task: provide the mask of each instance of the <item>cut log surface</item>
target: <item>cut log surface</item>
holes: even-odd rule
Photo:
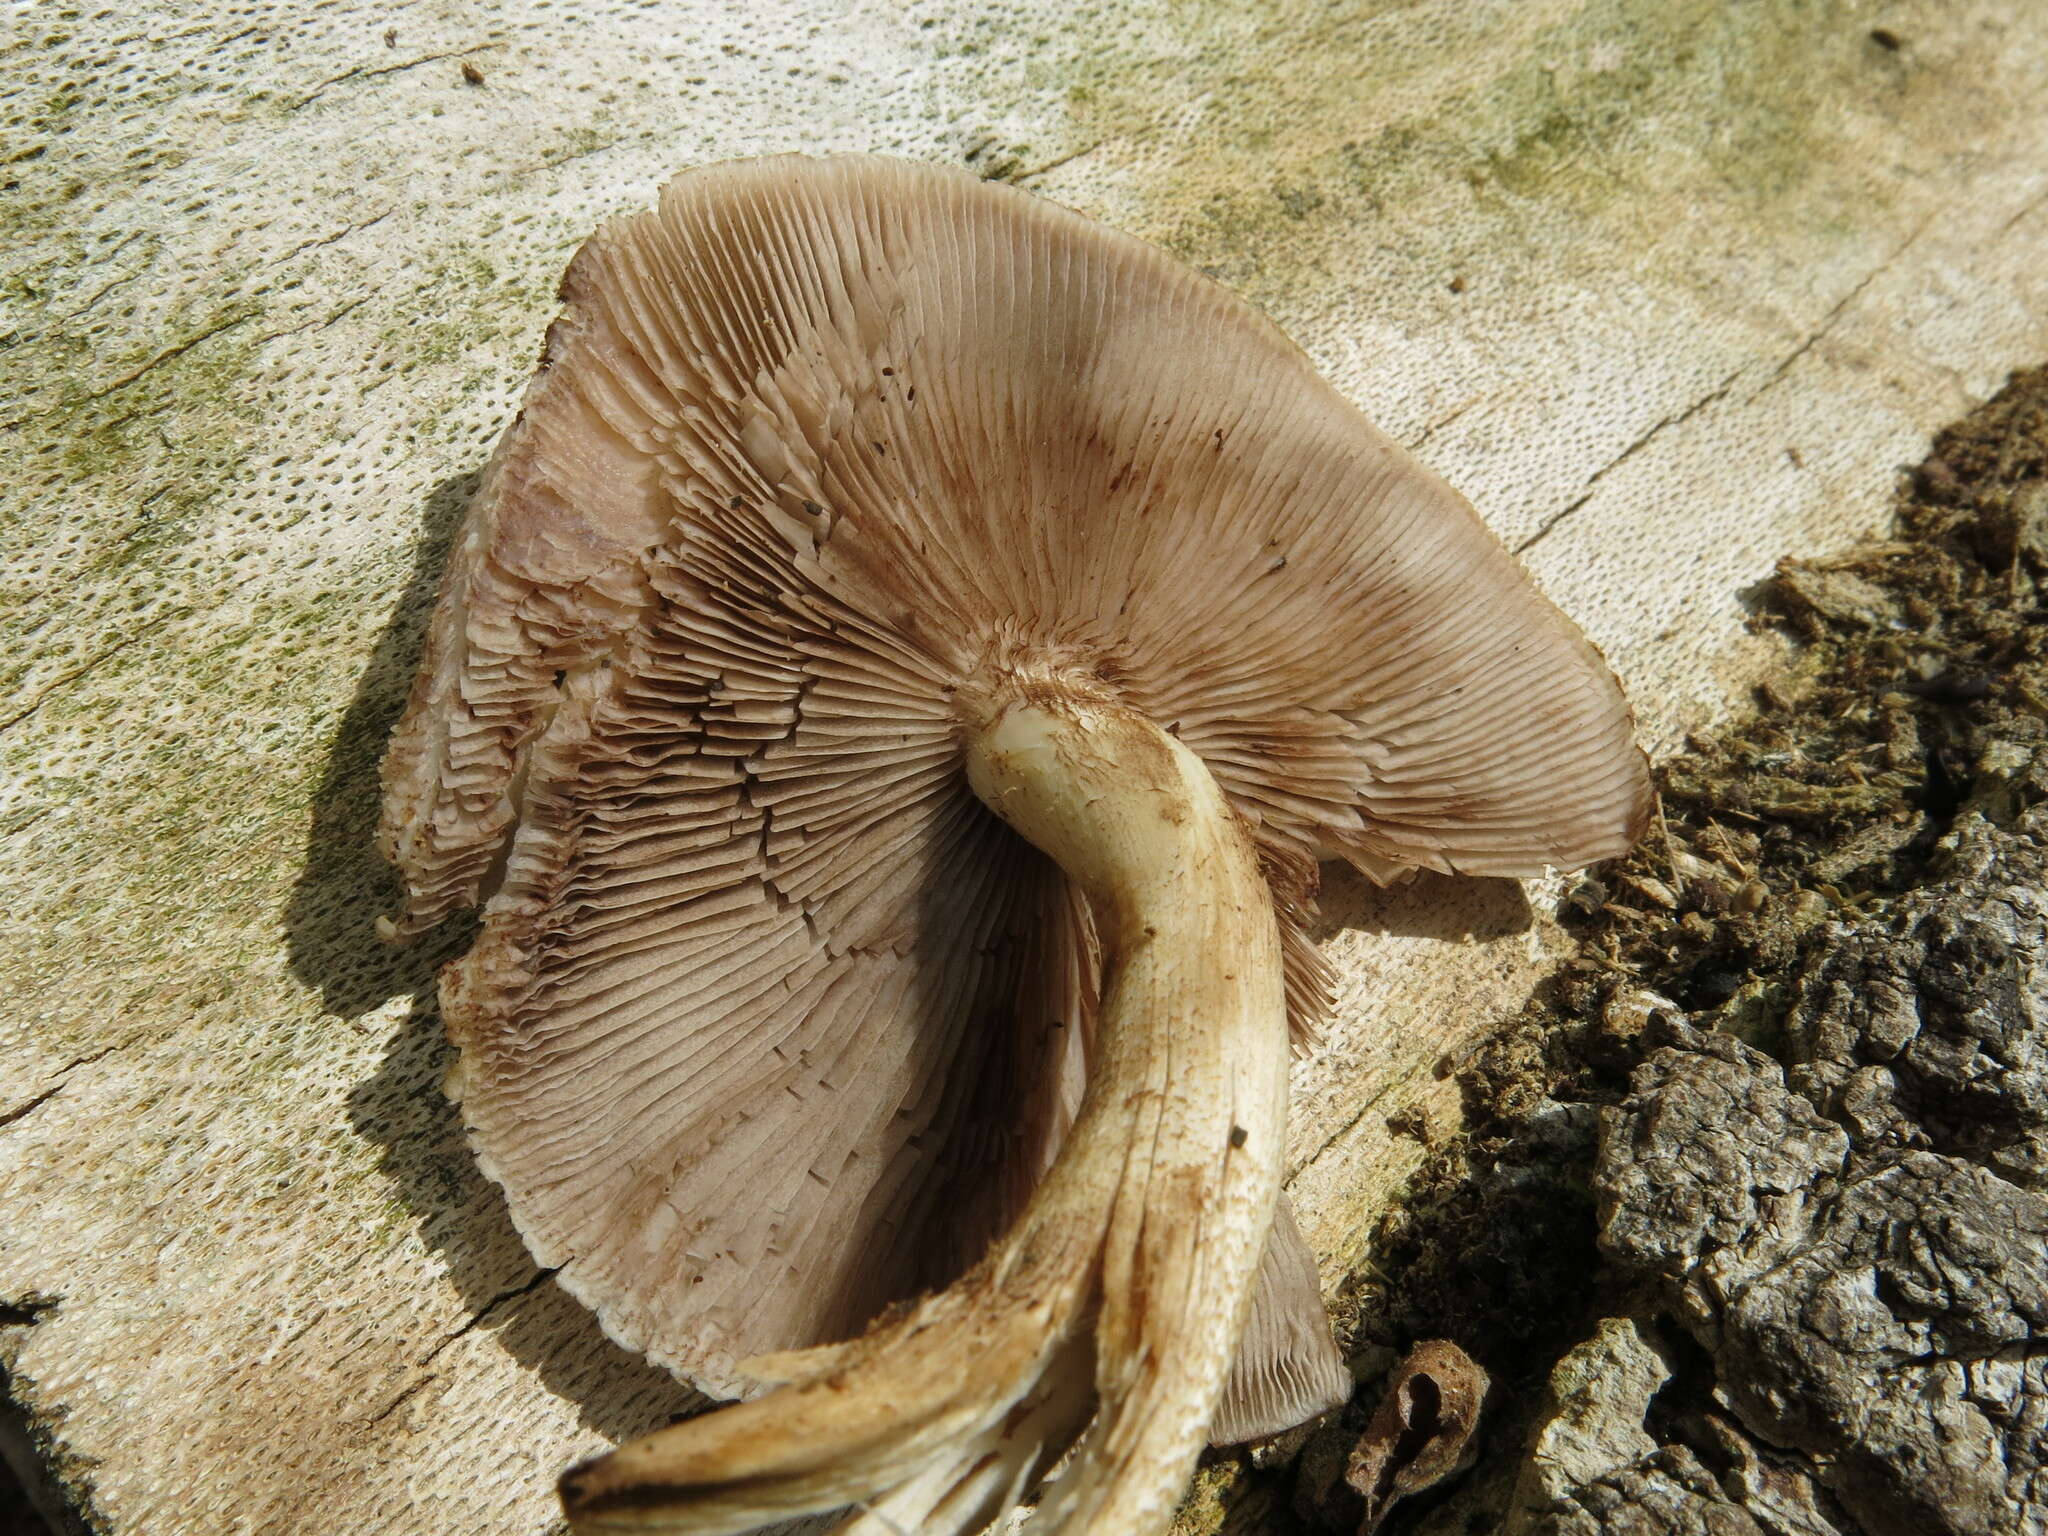
[[[880,151],[970,165],[1153,239],[1262,305],[1371,416],[1462,489],[1624,676],[1653,749],[1737,699],[1776,644],[1747,631],[1741,593],[1788,551],[1821,552],[1879,527],[1888,467],[1918,460],[1928,436],[2048,350],[2048,37],[2034,0],[1765,0],[1177,3],[739,3],[371,6],[17,8],[0,61],[0,509],[0,824],[8,870],[0,983],[0,1365],[76,1508],[105,1533],[542,1533],[556,1524],[552,1479],[571,1459],[659,1423],[692,1401],[669,1377],[623,1354],[529,1261],[444,1100],[432,976],[466,934],[387,952],[371,929],[395,892],[370,847],[377,756],[408,681],[443,553],[481,464],[533,368],[568,253],[609,213],[642,207],[684,165],[784,149]],[[1332,874],[1319,936],[1344,977],[1338,1016],[1295,1075],[1290,1189],[1329,1285],[1362,1256],[1376,1215],[1419,1149],[1387,1126],[1452,1112],[1433,1066],[1516,1005],[1559,950],[1545,890],[1429,876],[1387,894]]]

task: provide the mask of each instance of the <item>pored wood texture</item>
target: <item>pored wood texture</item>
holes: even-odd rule
[[[1371,417],[1464,491],[1624,676],[1653,746],[1740,693],[1770,644],[1745,632],[1740,592],[1787,549],[1824,549],[1880,523],[1886,467],[1918,459],[1926,434],[2047,350],[2048,46],[2024,0],[1900,0],[1875,24],[1860,5],[1542,0],[1514,6],[1039,4],[428,7],[189,6],[159,13],[21,11],[0,54],[1,347],[0,827],[9,860],[0,1015],[0,1359],[82,1509],[114,1533],[547,1531],[560,1466],[680,1409],[684,1390],[616,1349],[527,1259],[435,1086],[446,1061],[430,999],[438,951],[385,952],[370,931],[393,891],[369,846],[376,757],[401,698],[450,528],[536,357],[566,256],[605,214],[640,205],[681,165],[778,149],[866,149],[970,164],[1159,242],[1262,306]],[[1414,1156],[1387,1118],[1452,1111],[1431,1065],[1517,1001],[1554,952],[1544,888],[1429,878],[1388,894],[1333,875],[1318,936],[1343,977],[1338,1020],[1295,1073],[1291,1192],[1333,1283]]]

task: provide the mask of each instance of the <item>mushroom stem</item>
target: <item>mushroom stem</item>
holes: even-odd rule
[[[967,1276],[846,1344],[774,1357],[760,1366],[790,1384],[762,1398],[660,1431],[569,1473],[561,1492],[578,1535],[627,1530],[710,1536],[804,1513],[881,1500],[916,1479],[919,1506],[948,1505],[947,1530],[998,1516],[1063,1448],[1087,1412],[1064,1374],[1086,1372],[1090,1353],[1078,1333],[1094,1304],[1094,1417],[1034,1519],[1034,1530],[1138,1536],[1167,1526],[1202,1444],[1244,1323],[1280,1181],[1289,1059],[1279,938],[1271,896],[1244,828],[1200,759],[1146,718],[1118,704],[1036,690],[994,706],[968,739],[968,776],[980,798],[1086,889],[1106,930],[1107,971],[1088,1084],[1076,1122],[1022,1216]],[[1043,1442],[1022,1456],[1010,1441],[1025,1423]],[[988,1476],[997,1461],[1020,1470],[1000,1480]]]
[[[1075,1460],[1041,1505],[1046,1530],[1115,1533],[1163,1530],[1179,1502],[1236,1350],[1280,1186],[1290,1059],[1279,935],[1272,895],[1244,826],[1200,758],[1142,715],[1112,705],[1034,704],[1012,706],[981,732],[969,754],[969,781],[996,813],[1052,858],[1090,895],[1107,930],[1108,965],[1096,1050],[1081,1114],[1047,1182],[1072,1166],[1079,1186],[1064,1220],[1105,1223],[1095,1344],[1098,1411]]]

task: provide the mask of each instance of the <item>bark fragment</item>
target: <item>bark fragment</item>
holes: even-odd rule
[[[2048,1019],[2048,604],[2048,370],[2034,370],[1946,432],[1902,491],[1896,537],[1835,558],[1784,564],[1761,594],[1766,609],[1812,643],[1746,716],[1696,734],[1663,768],[1660,831],[1626,861],[1579,883],[1564,904],[1580,953],[1505,1032],[1461,1064],[1469,1131],[1446,1147],[1383,1235],[1387,1281],[1358,1287],[1359,1338],[1456,1335],[1494,1371],[1501,1439],[1528,1447],[1516,1467],[1484,1462],[1413,1529],[1420,1535],[1720,1527],[1740,1515],[1770,1536],[2048,1532],[2042,1332]],[[1621,1316],[1655,1318],[1672,1375],[1645,1399],[1608,1334]],[[1588,1374],[1590,1404],[1544,1386],[1560,1357]],[[1597,1453],[1561,1462],[1555,1448],[1574,1434]]]
[[[1582,1488],[1656,1453],[1659,1445],[1644,1427],[1653,1397],[1673,1374],[1666,1352],[1652,1325],[1630,1318],[1603,1319],[1590,1338],[1566,1354],[1551,1373],[1544,1406],[1520,1477],[1511,1529],[1518,1532],[1536,1528],[1539,1512],[1552,1510]]]
[[[1573,1491],[1568,1507],[1539,1528],[1546,1536],[1765,1536],[1764,1528],[1725,1495],[1695,1454],[1682,1445],[1664,1449]]]
[[[1979,809],[1958,819],[1940,880],[1901,900],[1887,921],[1834,925],[1801,974],[1786,1031],[1792,1070],[1735,1039],[1676,1024],[1661,1024],[1665,1040],[1634,1073],[1631,1096],[1605,1113],[1596,1181],[1607,1255],[1656,1283],[1663,1298],[1712,1358],[1720,1399],[1759,1444],[1798,1451],[1858,1525],[1875,1536],[2000,1536],[2048,1529],[2048,1206],[2042,1193],[2044,1000],[2048,1000],[2048,815],[2037,805],[2005,828]],[[2004,794],[2043,782],[2048,751],[1986,776]]]

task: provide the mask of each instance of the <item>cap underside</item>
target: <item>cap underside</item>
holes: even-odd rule
[[[878,1309],[970,1263],[1048,1162],[1080,1090],[1100,958],[1086,911],[1056,870],[984,812],[962,780],[955,695],[1022,667],[1107,686],[1197,751],[1251,827],[1281,907],[1296,1015],[1322,1006],[1328,977],[1299,928],[1318,853],[1337,851],[1379,875],[1404,866],[1516,875],[1616,854],[1641,825],[1646,782],[1619,690],[1591,646],[1540,596],[1458,496],[1370,426],[1249,306],[1154,250],[1015,190],[896,161],[774,158],[680,176],[653,212],[610,224],[574,260],[546,362],[488,474],[449,569],[418,685],[386,766],[385,844],[408,881],[407,932],[490,895],[483,935],[443,987],[473,1140],[534,1252],[625,1341],[716,1392],[743,1388],[736,1360],[853,1333]]]

